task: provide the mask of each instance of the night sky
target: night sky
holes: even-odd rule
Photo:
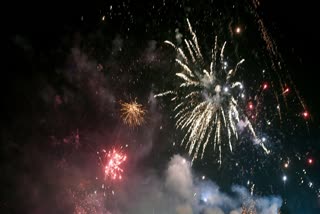
[[[256,213],[277,213],[278,208],[284,213],[320,213],[320,138],[318,86],[318,37],[317,8],[313,2],[249,0],[147,1],[92,1],[82,2],[72,1],[22,2],[11,2],[4,9],[7,14],[4,18],[3,32],[5,36],[2,47],[4,62],[1,75],[1,88],[2,98],[0,162],[1,176],[0,213],[134,213],[241,213],[241,206],[256,206]],[[245,98],[239,104],[239,108],[250,120],[259,138],[263,140],[271,154],[266,154],[245,127],[238,123],[239,138],[233,141],[233,152],[229,150],[227,139],[222,138],[222,158],[219,164],[219,152],[211,143],[207,148],[203,159],[197,159],[191,163],[192,157],[181,143],[186,133],[175,127],[175,106],[169,97],[154,98],[155,94],[178,88],[182,81],[174,74],[182,69],[175,62],[178,53],[163,41],[168,40],[180,47],[184,47],[181,38],[191,39],[187,23],[187,17],[196,33],[205,61],[209,59],[216,35],[220,44],[227,40],[225,51],[226,59],[232,66],[244,58],[236,77],[245,85]],[[102,152],[114,149],[120,150],[128,156],[122,167],[122,180],[113,180],[104,176]],[[121,103],[136,100],[146,110],[145,121],[141,126],[130,127],[121,119]]]

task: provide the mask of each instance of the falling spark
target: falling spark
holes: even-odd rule
[[[121,113],[121,117],[124,123],[131,127],[139,126],[143,124],[145,120],[144,117],[146,113],[146,112],[142,105],[136,102],[137,101],[133,101],[128,103],[126,102],[121,102],[121,110],[120,108]]]
[[[284,89],[283,94],[288,94],[290,90],[289,88],[285,88],[285,91]]]
[[[185,145],[188,150],[189,155],[193,157],[192,160],[198,158],[200,148],[202,148],[201,157],[202,159],[208,143],[214,142],[214,149],[218,148],[219,152],[219,162],[221,165],[222,145],[222,139],[226,136],[228,144],[230,150],[233,151],[232,139],[238,139],[237,126],[241,120],[245,120],[250,131],[255,139],[257,138],[250,122],[245,115],[241,114],[238,105],[238,99],[242,97],[242,92],[243,84],[234,79],[239,67],[246,60],[242,59],[236,64],[233,69],[227,69],[224,52],[226,41],[220,48],[216,36],[214,47],[212,51],[210,63],[206,62],[202,54],[198,43],[198,39],[188,19],[187,21],[192,40],[186,39],[184,41],[186,52],[181,48],[176,46],[170,41],[165,41],[165,43],[173,47],[177,52],[176,62],[181,67],[181,71],[175,74],[182,82],[177,89],[168,91],[155,95],[155,97],[161,97],[169,95],[173,95],[172,101],[177,102],[174,109],[176,122],[176,128],[187,132],[181,143]],[[256,140],[262,146],[266,153],[269,153],[261,140]],[[213,140],[210,139],[213,135]]]

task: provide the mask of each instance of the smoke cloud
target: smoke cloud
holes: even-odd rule
[[[151,213],[164,214],[241,214],[243,204],[248,209],[253,209],[260,214],[277,214],[281,206],[282,202],[281,198],[274,196],[268,196],[264,197],[252,196],[245,187],[237,186],[232,186],[231,191],[233,196],[227,194],[220,191],[218,186],[213,182],[209,180],[200,180],[192,171],[190,162],[179,155],[174,155],[170,160],[163,176],[157,176],[153,173],[144,176],[138,175],[130,179],[127,184],[119,188],[118,193],[114,195],[114,199],[118,205],[109,212],[113,213],[122,214],[122,213],[137,214]]]

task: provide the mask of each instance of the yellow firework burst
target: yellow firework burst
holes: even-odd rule
[[[127,102],[120,102],[121,106],[120,113],[121,111],[121,117],[124,123],[131,127],[139,126],[143,124],[145,120],[144,116],[145,118],[146,111],[141,104],[137,103],[136,100],[135,101]]]

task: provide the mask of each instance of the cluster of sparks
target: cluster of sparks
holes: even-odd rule
[[[105,208],[103,203],[102,202],[103,200],[101,196],[95,193],[88,193],[84,191],[68,190],[68,192],[72,199],[74,206],[73,214],[84,214],[91,213],[89,214],[109,213]]]
[[[130,101],[132,102],[121,102],[121,107],[120,111],[121,113],[121,117],[124,123],[128,125],[130,127],[134,127],[142,125],[144,123],[145,119],[146,110],[143,107],[143,106],[135,101]]]
[[[319,182],[313,182],[310,178],[309,170],[312,170],[312,168],[315,162],[314,158],[310,156],[309,157],[307,156],[303,158],[302,158],[298,155],[296,155],[297,160],[299,161],[304,160],[305,162],[303,169],[295,172],[295,173],[299,178],[298,177],[298,182],[299,186],[303,186],[304,185],[309,188],[316,193],[317,197],[320,198],[320,189],[318,183]],[[288,160],[283,163],[283,173],[282,180],[285,185],[289,180],[289,178],[287,174],[289,172],[290,164],[291,166],[291,161],[288,157]]]
[[[176,127],[182,130],[186,130],[186,134],[181,144],[185,144],[188,149],[189,155],[193,156],[193,160],[197,158],[202,146],[201,159],[209,142],[214,142],[214,148],[218,147],[220,154],[219,162],[221,163],[222,141],[223,136],[227,137],[230,150],[233,151],[232,138],[238,139],[237,126],[240,121],[244,121],[245,125],[250,131],[255,141],[260,144],[267,154],[269,151],[257,137],[251,123],[246,116],[242,114],[239,108],[238,101],[242,96],[243,83],[234,80],[237,71],[239,67],[244,61],[244,59],[240,60],[233,69],[228,69],[228,64],[225,60],[224,53],[226,43],[225,41],[221,48],[218,47],[217,37],[215,37],[215,43],[212,51],[210,63],[206,63],[205,59],[202,54],[198,43],[198,39],[188,19],[187,21],[192,40],[184,39],[187,52],[185,53],[182,48],[176,46],[168,40],[164,42],[174,47],[177,52],[177,56],[176,61],[183,70],[175,74],[183,81],[176,90],[167,91],[154,96],[157,97],[173,95],[172,101],[176,103],[175,110]],[[214,135],[213,141],[210,141],[212,135]]]
[[[249,202],[243,204],[241,210],[241,214],[257,214],[257,210],[255,205],[255,201],[254,200],[250,200]]]
[[[121,167],[122,164],[127,160],[127,156],[123,153],[114,149],[107,152],[108,151],[104,150],[103,149],[104,157],[103,163],[105,179],[109,178],[113,180],[121,180],[122,178],[122,174],[123,170]]]

